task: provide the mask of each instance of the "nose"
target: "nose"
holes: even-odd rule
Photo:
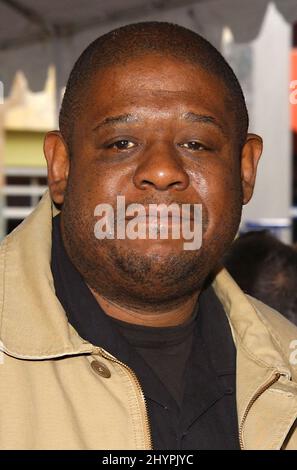
[[[186,189],[189,184],[189,177],[183,166],[181,161],[179,161],[174,149],[170,149],[167,145],[159,146],[152,146],[151,149],[143,154],[140,162],[134,174],[133,180],[135,185],[138,189],[147,189],[154,188],[158,190],[167,190],[171,189],[181,191]]]

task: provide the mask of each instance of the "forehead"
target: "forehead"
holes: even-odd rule
[[[138,108],[145,112],[165,117],[173,117],[175,113],[187,112],[191,108],[209,113],[219,120],[227,125],[230,120],[230,99],[225,86],[222,80],[198,66],[193,64],[172,58],[155,55],[151,55],[131,60],[102,69],[95,73],[87,86],[84,101],[84,106],[86,119],[91,121],[110,114],[129,112]]]

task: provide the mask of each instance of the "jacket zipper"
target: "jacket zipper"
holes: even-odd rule
[[[243,437],[243,427],[245,423],[248,414],[251,408],[257,399],[269,388],[275,383],[277,382],[282,374],[278,372],[274,374],[272,378],[271,378],[263,385],[261,387],[251,399],[248,404],[241,421],[239,429],[239,441],[241,450],[244,450]]]
[[[134,371],[129,367],[125,364],[106,352],[100,348],[96,348],[96,352],[93,354],[98,354],[105,358],[105,359],[110,360],[118,364],[126,369],[132,378],[132,380],[136,385],[137,389],[140,394],[141,398],[141,402],[143,405],[143,409],[144,421],[146,441],[150,450],[153,450],[151,431],[148,416],[148,411],[147,406],[146,399],[144,395],[143,390],[137,377]]]

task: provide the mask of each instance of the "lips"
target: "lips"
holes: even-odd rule
[[[166,223],[168,220],[168,223],[177,224],[177,223],[181,224],[184,221],[194,220],[193,217],[183,216],[176,216],[172,215],[155,217],[157,216],[146,214],[148,215],[142,216],[144,215],[132,216],[127,216],[126,215],[125,220],[129,221],[130,220],[134,220],[138,222],[139,223]]]

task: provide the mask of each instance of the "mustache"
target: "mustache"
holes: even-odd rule
[[[133,219],[137,215],[141,221],[145,217],[149,216],[150,212],[150,205],[160,206],[164,205],[169,208],[172,205],[178,208],[180,214],[175,214],[174,211],[168,211],[168,216],[169,220],[189,220],[193,221],[195,219],[194,212],[194,208],[195,204],[201,206],[202,210],[202,223],[204,231],[206,230],[209,224],[209,216],[208,211],[205,205],[200,202],[178,201],[172,200],[172,198],[166,198],[162,200],[155,198],[145,198],[140,201],[131,201],[129,202],[125,201],[124,212],[125,210],[124,219],[126,220]],[[127,209],[133,204],[138,204],[145,209],[145,216],[139,215],[138,216],[136,207],[133,215],[127,215]],[[122,218],[118,216],[116,209],[114,215],[114,220],[115,224],[118,220],[121,222]],[[161,221],[164,217],[164,214],[158,211],[158,216]],[[115,202],[114,209],[117,205]]]
[[[134,200],[126,202],[126,206],[136,203],[144,206],[148,206],[154,204],[159,205],[164,204],[168,206],[172,204],[175,204],[181,207],[182,205],[187,204],[193,205],[194,204],[201,204],[201,201],[194,201],[196,202],[183,200],[182,201],[174,200],[171,195],[171,198],[170,196],[166,197],[166,196],[161,199],[160,198],[160,197],[149,196],[137,201]]]

